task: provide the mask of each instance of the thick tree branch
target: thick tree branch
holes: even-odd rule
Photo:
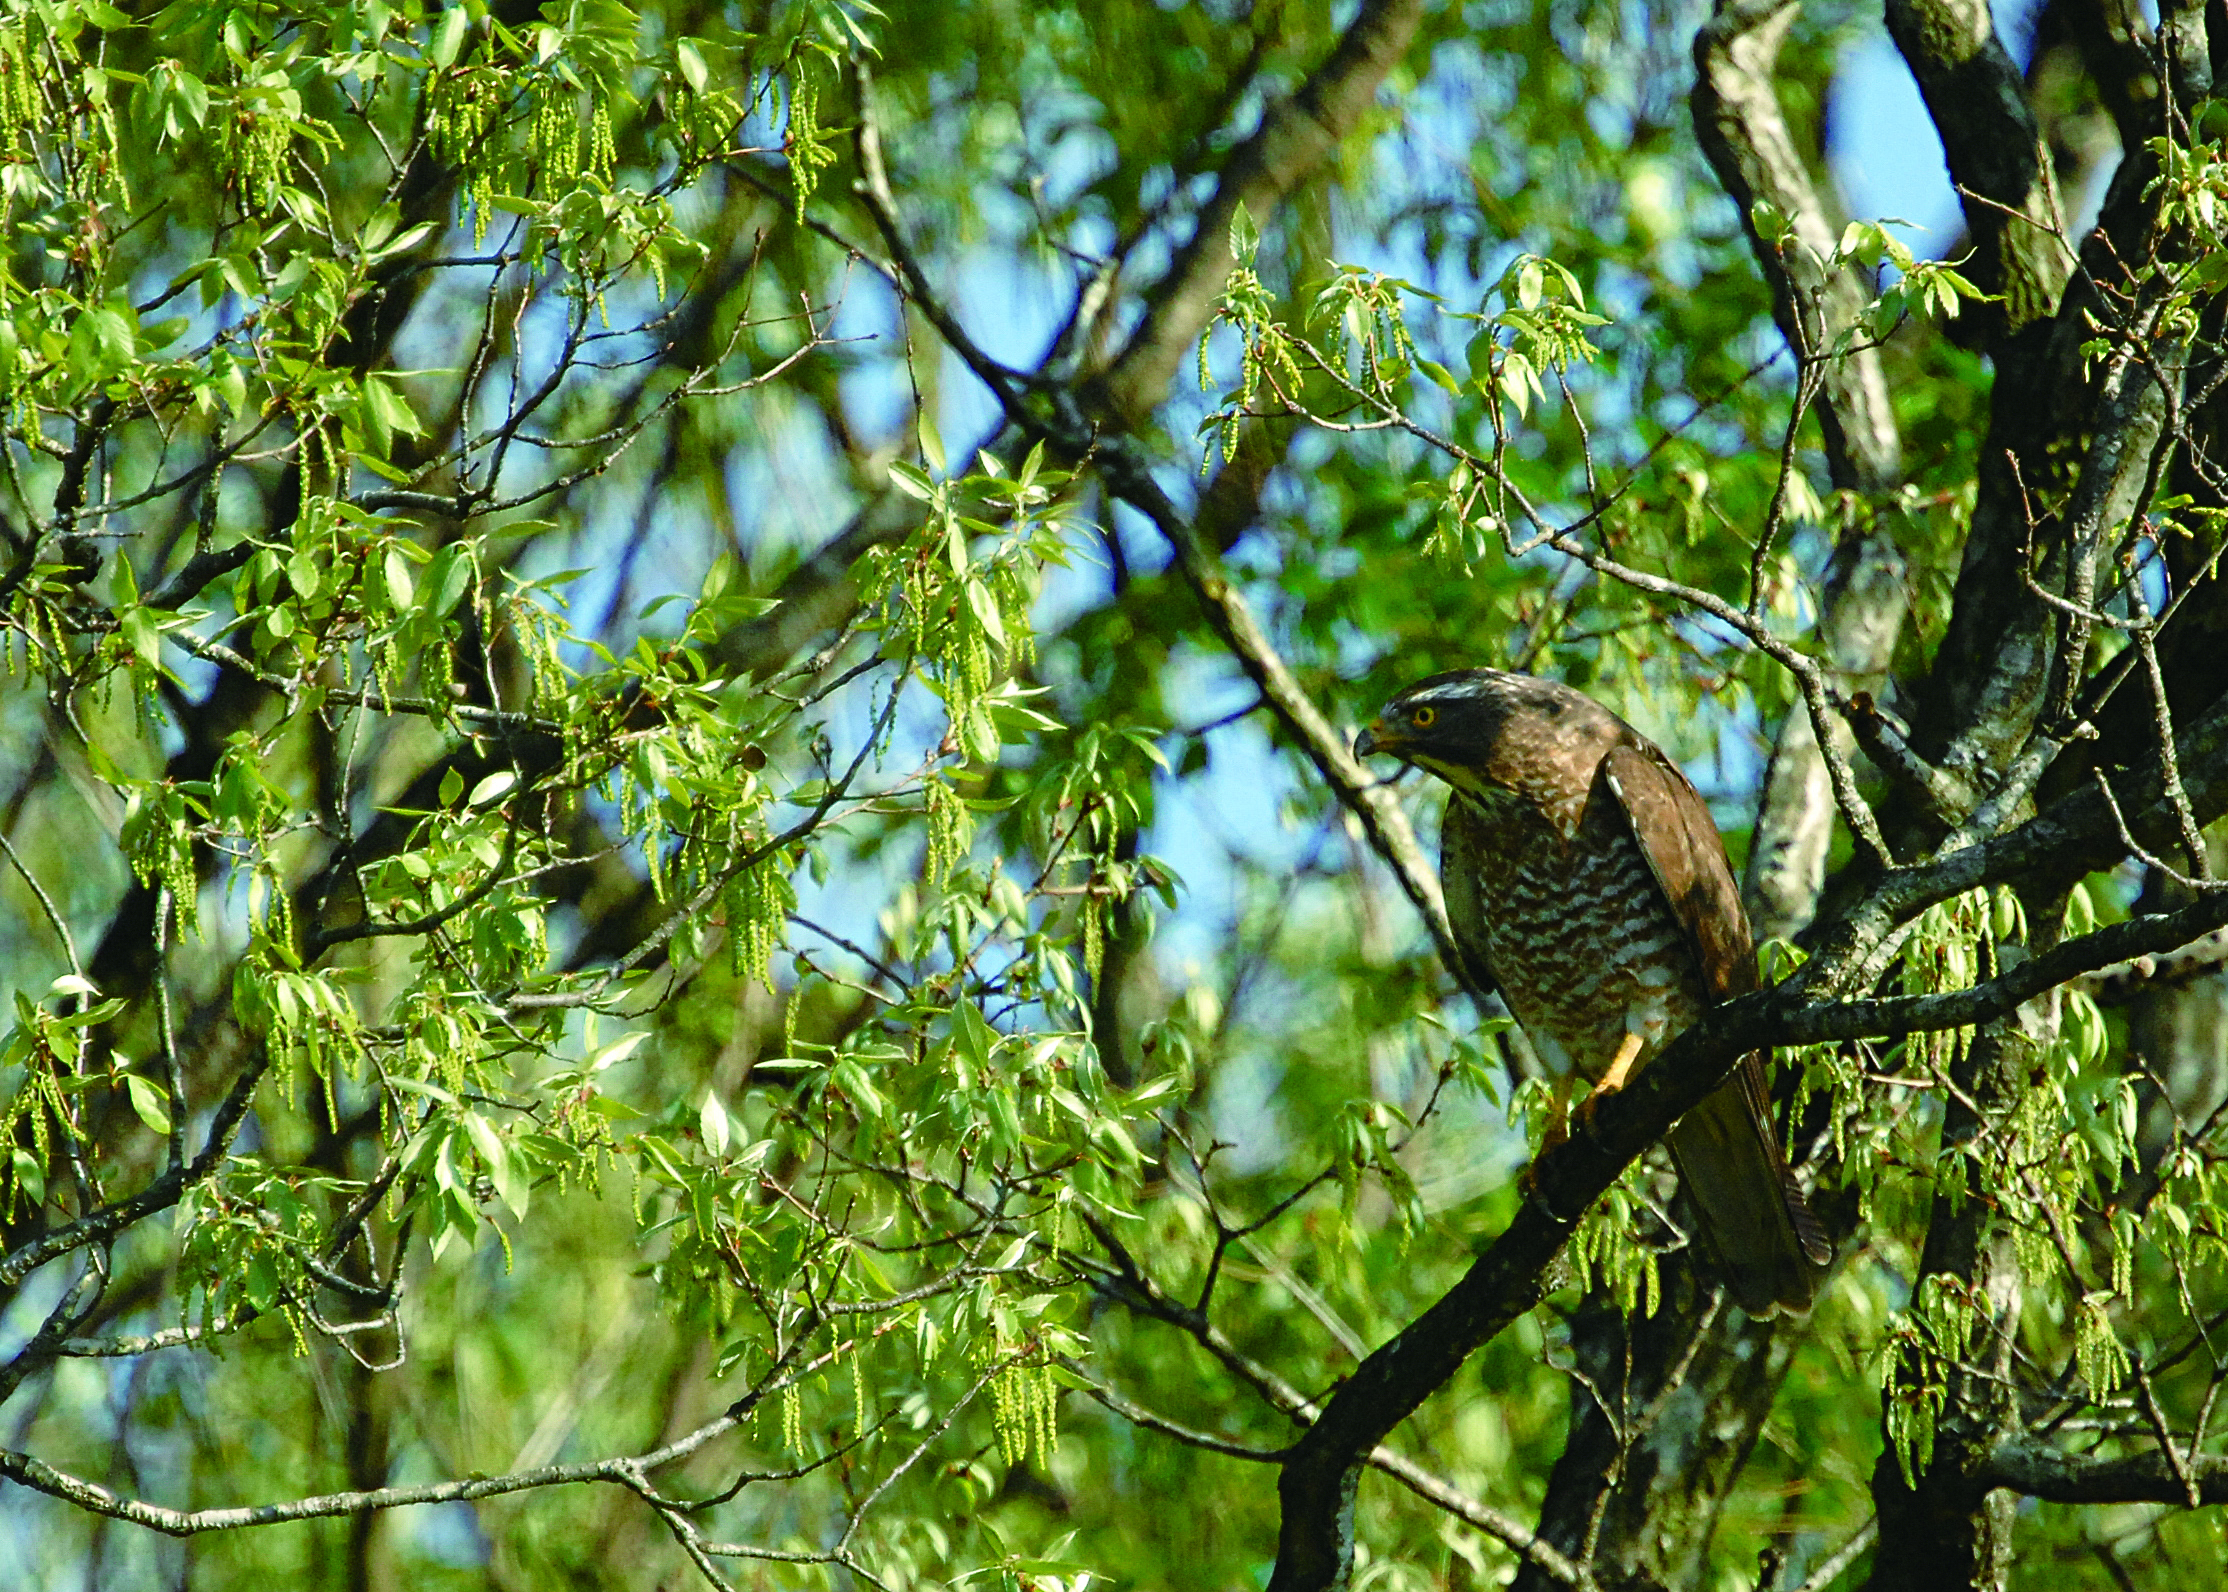
[[[1993,1451],[1977,1479],[1981,1486],[2006,1489],[2050,1502],[2075,1504],[2153,1502],[2187,1506],[2192,1484],[2208,1506],[2228,1503],[2228,1456],[2193,1457],[2186,1462],[2187,1484],[2161,1453],[2151,1452],[2106,1460],[2070,1454],[2028,1433],[2003,1440]]]
[[[1997,36],[1988,0],[1887,0],[1887,29],[1913,72],[1945,148],[1952,178],[1967,195],[1964,218],[1978,253],[1971,274],[1984,291],[2002,295],[2002,305],[1980,307],[1974,319],[2000,337],[2053,315],[2075,262],[2062,239],[2066,226],[2048,151],[2027,99],[2021,74]]]
[[[1928,906],[1982,885],[2017,881],[2039,892],[2066,886],[2128,855],[2127,836],[2147,845],[2170,846],[2180,830],[2176,804],[2165,792],[2155,757],[2147,768],[2117,780],[2125,823],[2096,787],[2080,787],[2011,831],[1946,848],[1928,863],[1889,871],[1822,936],[1817,959],[1804,976],[1814,978],[1829,965],[1840,989],[1864,988],[1882,969],[1884,954],[1893,947],[1898,928]],[[2228,810],[2228,702],[2221,702],[2182,733],[2176,744],[2183,786],[2198,822],[2207,824]],[[2206,924],[2183,935],[2124,952],[2124,958],[2175,950],[2210,930]]]
[[[2130,999],[2138,989],[2148,986],[2171,985],[2211,975],[2228,963],[2228,932],[2216,932],[2177,950],[2159,955],[2142,957],[2105,967],[2076,981],[2073,987],[2107,1005]]]
[[[1800,358],[1818,357],[1857,317],[1871,297],[1870,285],[1847,269],[1827,275],[1822,264],[1837,245],[1839,230],[1788,130],[1772,77],[1778,53],[1799,8],[1794,0],[1721,0],[1712,18],[1698,31],[1694,47],[1697,76],[1690,103],[1698,137],[1724,189],[1741,210],[1756,257],[1773,291],[1775,317]],[[1827,363],[1821,416],[1834,485],[1873,494],[1891,488],[1901,476],[1900,440],[1878,351],[1869,345]],[[1791,224],[1800,247],[1783,253],[1756,232],[1751,207],[1763,199]]]
[[[2123,136],[2126,152],[2069,286],[2065,226],[2032,118],[1978,0],[1891,5],[1889,14],[1946,143],[1975,236],[2014,279],[1996,285],[2008,296],[2000,324],[2021,329],[1991,343],[1997,368],[1975,502],[1949,625],[1913,717],[1915,750],[1959,781],[1978,788],[2021,756],[2044,705],[2053,667],[2076,671],[2084,660],[2070,651],[2058,665],[2059,620],[2023,584],[2001,580],[2001,572],[2025,562],[2051,588],[2070,595],[2081,575],[2063,516],[2048,511],[2075,485],[2069,463],[2083,461],[2082,490],[2112,498],[2099,522],[2120,525],[2138,506],[2130,489],[2152,478],[2160,444],[2123,446],[2120,429],[2148,427],[2161,382],[2145,351],[2147,379],[2131,382],[2110,414],[2098,406],[2100,376],[2083,350],[2099,327],[2124,332],[2137,303],[2138,275],[2182,260],[2201,245],[2195,237],[2159,231],[2159,164],[2147,141],[2176,131],[2174,107],[2209,85],[2202,7],[2171,7],[2161,35],[2173,92],[2140,97],[2142,137]]]

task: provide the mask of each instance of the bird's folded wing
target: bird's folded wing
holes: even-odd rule
[[[1832,1247],[1787,1168],[1776,1139],[1764,1054],[1745,1055],[1726,1083],[1673,1132],[1672,1145],[1719,1248],[1747,1292],[1768,1293],[1796,1309],[1806,1305],[1815,1282],[1805,1269],[1830,1263]],[[1615,746],[1604,759],[1600,774],[1620,807],[1714,999],[1727,999],[1759,987],[1752,936],[1718,832],[1699,793],[1671,761],[1653,745]]]
[[[1600,774],[1627,820],[1701,970],[1711,998],[1720,1000],[1755,990],[1758,982],[1751,931],[1718,833],[1704,801],[1676,765],[1651,744],[1613,746],[1601,764]]]

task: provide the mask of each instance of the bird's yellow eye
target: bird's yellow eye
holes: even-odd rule
[[[1435,707],[1424,705],[1414,709],[1411,714],[1411,721],[1418,729],[1429,729],[1434,724],[1438,715]]]

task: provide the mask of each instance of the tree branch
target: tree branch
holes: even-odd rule
[[[1772,79],[1780,47],[1799,8],[1792,0],[1720,0],[1713,17],[1698,31],[1693,50],[1698,74],[1690,102],[1698,138],[1725,190],[1741,211],[1756,257],[1773,291],[1775,317],[1798,355],[1826,347],[1857,318],[1871,296],[1870,285],[1845,268],[1828,278],[1820,266],[1836,246],[1839,230],[1790,134]],[[1868,345],[1827,363],[1821,416],[1834,485],[1871,494],[1890,489],[1902,474],[1899,435],[1878,350]],[[1761,198],[1792,224],[1801,248],[1783,253],[1757,234],[1751,208]]]
[[[1992,341],[2054,314],[2075,262],[2062,239],[2066,226],[2049,156],[2017,67],[1997,36],[1988,0],[1886,0],[1887,28],[1916,79],[1943,144],[1953,181],[1988,202],[1966,199],[1964,219],[1979,254],[1971,270],[1977,285],[2004,298],[2001,306],[1976,306],[1975,325],[1987,327]]]
[[[2070,1504],[2153,1502],[2187,1506],[2193,1487],[2206,1505],[2228,1504],[2228,1456],[2191,1456],[2186,1465],[2187,1484],[2157,1451],[2105,1460],[2069,1454],[2030,1434],[2019,1434],[1998,1443],[1976,1481],[1981,1487],[2002,1488],[2047,1501]]]
[[[1445,966],[1477,996],[1484,996],[1452,936],[1438,880],[1389,784],[1378,779],[1353,756],[1348,738],[1332,728],[1259,625],[1241,593],[1230,582],[1220,560],[1201,543],[1185,520],[1155,516],[1175,553],[1179,569],[1213,626],[1283,725],[1344,806],[1355,815],[1371,845],[1393,871],[1402,888],[1424,918]],[[1116,475],[1116,491],[1134,502]]]
[[[2080,974],[2147,950],[2167,949],[2228,923],[2228,900],[2215,897],[2175,913],[2131,920],[2067,943],[1967,990],[1940,995],[1809,1003],[1796,981],[1715,1008],[1599,1107],[1586,1131],[1543,1155],[1533,1166],[1533,1191],[1509,1225],[1447,1294],[1362,1363],[1325,1403],[1318,1419],[1291,1449],[1279,1486],[1283,1509],[1278,1558],[1269,1592],[1311,1592],[1343,1585],[1352,1550],[1352,1510],[1361,1458],[1452,1376],[1466,1358],[1544,1297],[1543,1276],[1584,1212],[1669,1126],[1711,1091],[1748,1051],[1829,1040],[1880,1038],[1965,1026],[2006,1016],[2031,998]]]

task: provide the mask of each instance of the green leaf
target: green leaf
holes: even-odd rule
[[[988,1068],[997,1043],[997,1037],[973,1002],[961,1002],[954,1010],[955,1033],[966,1055],[980,1068]]]
[[[692,91],[702,93],[708,80],[708,70],[698,45],[693,39],[683,38],[676,42],[676,58],[678,67],[684,80]]]
[[[889,467],[888,474],[893,484],[905,494],[923,502],[933,501],[935,494],[934,482],[916,466],[901,460],[894,460]]]
[[[491,1174],[499,1198],[517,1221],[523,1221],[531,1209],[532,1179],[524,1158],[513,1145],[503,1161],[492,1169]]]
[[[504,769],[489,774],[476,783],[471,792],[467,805],[475,808],[487,805],[499,799],[510,791],[517,783],[517,774],[514,770]]]
[[[124,1079],[132,1108],[143,1123],[157,1135],[167,1137],[172,1129],[165,1091],[151,1080],[136,1074],[127,1074]]]
[[[441,549],[435,557],[429,576],[429,594],[425,610],[436,617],[444,617],[457,607],[471,587],[473,576],[472,562],[463,547],[453,543]]]
[[[434,28],[430,44],[430,52],[435,65],[444,70],[454,66],[461,50],[468,20],[464,5],[452,5],[442,16]]]
[[[1247,206],[1241,201],[1236,207],[1229,226],[1229,245],[1237,268],[1251,269],[1255,262],[1261,235],[1258,227]]]
[[[10,1158],[15,1182],[27,1198],[34,1211],[45,1202],[45,1183],[43,1167],[27,1148],[12,1145]]]
[[[143,607],[134,607],[123,612],[119,619],[121,632],[134,653],[148,668],[161,669],[161,630],[151,611]]]
[[[366,378],[363,388],[365,407],[381,426],[395,434],[415,437],[422,433],[422,426],[403,394],[383,374],[375,373]]]
[[[1532,395],[1533,372],[1531,362],[1522,354],[1511,350],[1505,357],[1499,374],[1499,384],[1503,393],[1521,416],[1527,416]]]
[[[716,1091],[707,1091],[698,1113],[699,1127],[706,1147],[715,1159],[724,1156],[730,1137],[730,1119]]]
[[[589,1072],[600,1072],[631,1056],[650,1037],[647,1030],[635,1030],[593,1052],[587,1063]]]
[[[385,550],[380,565],[383,582],[389,602],[397,611],[406,610],[411,606],[414,589],[408,561],[398,546],[390,543]]]
[[[966,584],[966,593],[970,609],[993,643],[1002,648],[1007,643],[1003,619],[996,600],[985,583],[979,579],[970,577]]]
[[[477,1112],[464,1111],[458,1119],[493,1179],[507,1163],[509,1158],[507,1146],[493,1124]]]
[[[970,703],[958,726],[968,757],[979,763],[996,763],[1000,754],[1000,737],[985,703]]]

